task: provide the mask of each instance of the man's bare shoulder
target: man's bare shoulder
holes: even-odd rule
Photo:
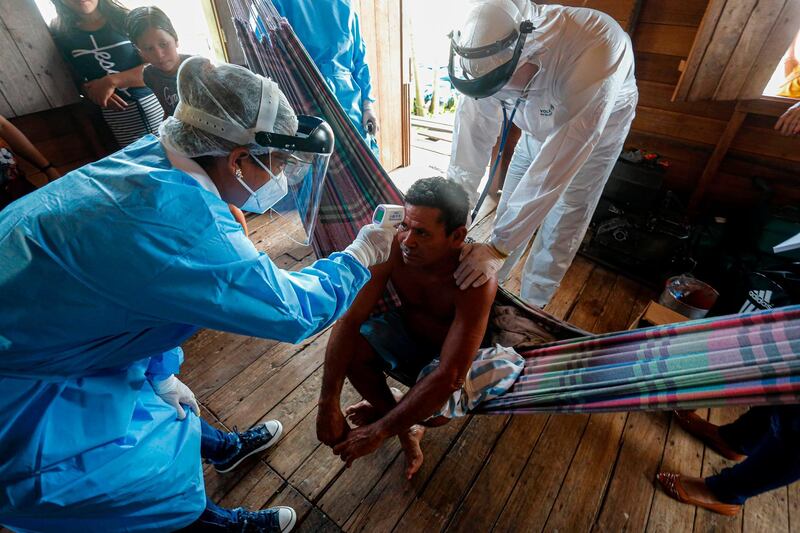
[[[374,265],[369,268],[371,274],[374,277],[390,276],[391,274],[402,261],[399,247],[396,238],[392,245],[389,258],[385,262]]]
[[[469,310],[476,314],[482,314],[489,309],[494,301],[496,294],[498,285],[496,279],[492,278],[481,286],[477,287],[471,287],[467,289],[457,291],[454,304],[457,310]]]

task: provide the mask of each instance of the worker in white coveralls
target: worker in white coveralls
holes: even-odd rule
[[[535,4],[527,0],[482,0],[472,2],[463,24],[452,32],[449,71],[454,86],[463,94],[457,108],[448,177],[462,184],[476,202],[478,187],[499,134],[514,122],[523,132],[509,166],[490,241],[465,247],[455,276],[462,289],[480,285],[495,275],[504,281],[539,228],[522,276],[521,296],[528,304],[543,307],[551,298],[575,256],[607,180],[620,153],[635,113],[638,95],[635,79],[632,45],[626,32],[608,15],[591,9]]]

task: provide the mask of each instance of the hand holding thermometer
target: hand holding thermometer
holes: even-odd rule
[[[404,218],[404,207],[399,205],[387,204],[379,204],[376,208],[373,214],[372,221],[376,226],[387,227],[387,228],[396,226],[402,222]]]
[[[383,263],[389,259],[396,234],[396,226],[404,220],[404,207],[397,205],[379,204],[373,213],[372,223],[364,225],[359,231],[354,240],[344,251],[350,255],[364,267],[369,268],[377,264]]]

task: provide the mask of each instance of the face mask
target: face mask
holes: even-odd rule
[[[284,173],[275,174],[257,158],[251,155],[252,159],[263,169],[270,175],[271,179],[255,191],[250,188],[244,180],[242,175],[241,170],[237,169],[236,178],[245,189],[251,194],[247,201],[240,208],[246,211],[260,214],[264,213],[284,197],[288,192],[288,184]]]

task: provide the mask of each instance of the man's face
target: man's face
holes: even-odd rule
[[[400,246],[404,263],[416,267],[421,267],[437,263],[451,254],[452,250],[460,248],[463,243],[466,232],[465,228],[458,228],[447,236],[444,223],[440,221],[441,211],[437,208],[428,207],[405,204],[405,214],[403,222],[398,226],[397,240]]]

